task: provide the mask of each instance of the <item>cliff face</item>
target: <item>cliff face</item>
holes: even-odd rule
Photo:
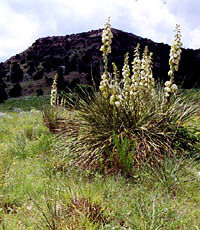
[[[6,91],[9,96],[12,96],[12,91],[10,92],[16,85],[21,87],[21,91],[22,95],[34,94],[38,90],[46,92],[49,91],[52,81],[53,76],[60,66],[65,66],[64,77],[65,81],[69,83],[74,80],[78,83],[85,83],[92,84],[91,77],[92,75],[97,86],[100,80],[100,73],[103,69],[102,59],[102,55],[99,50],[101,45],[101,37],[102,29],[88,32],[63,36],[58,36],[42,38],[38,39],[33,45],[23,52],[9,59],[5,62],[0,64],[0,81],[7,85]],[[153,52],[153,71],[155,79],[158,79],[164,81],[168,78],[167,73],[169,69],[168,61],[170,48],[168,45],[161,43],[156,43],[148,39],[146,39],[113,28],[112,31],[114,36],[112,44],[112,53],[109,57],[109,63],[115,62],[120,69],[122,68],[125,54],[126,52],[130,52],[130,62],[132,61],[133,51],[138,42],[141,44],[141,53],[147,44],[150,52]],[[183,49],[179,70],[176,77],[177,83],[182,83],[184,88],[200,87],[199,67],[200,65],[200,50]]]

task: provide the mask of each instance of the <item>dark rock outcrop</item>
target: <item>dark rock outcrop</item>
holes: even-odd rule
[[[77,79],[80,83],[94,84],[98,85],[100,80],[100,74],[103,69],[102,54],[99,50],[101,45],[101,37],[102,29],[101,29],[88,32],[63,36],[58,36],[42,38],[38,39],[33,45],[23,52],[12,57],[5,62],[0,64],[0,79],[8,85],[7,91],[13,87],[13,84],[20,84],[22,88],[22,95],[25,94],[36,93],[38,88],[44,91],[44,93],[49,92],[50,88],[50,82],[52,82],[52,78],[61,65],[66,68],[63,73],[64,82],[67,84]],[[148,46],[150,52],[153,52],[153,71],[155,79],[161,81],[165,81],[168,77],[167,73],[169,69],[168,61],[169,57],[170,46],[162,43],[156,43],[148,39],[142,38],[126,32],[115,29],[112,30],[114,36],[112,44],[112,53],[109,57],[110,68],[112,68],[111,62],[115,62],[120,70],[122,68],[124,60],[124,56],[126,52],[130,52],[130,63],[132,60],[134,49],[139,42],[140,44],[142,53],[145,46]],[[177,83],[181,83],[184,88],[200,87],[199,69],[200,63],[200,50],[183,49],[179,70],[176,76]]]

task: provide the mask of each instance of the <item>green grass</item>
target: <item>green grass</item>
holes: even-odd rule
[[[11,112],[16,110],[14,109],[20,109],[26,111],[30,110],[34,108],[35,109],[40,109],[42,108],[44,104],[49,104],[50,98],[49,96],[38,96],[40,97],[34,96],[23,96],[25,97],[17,98],[12,98],[8,99],[5,103],[1,103],[0,106],[0,112]]]
[[[37,98],[29,98],[34,102],[25,104],[26,99],[22,98],[8,101],[4,104],[0,104],[0,110],[10,116],[0,117],[0,154],[1,158],[0,165],[0,229],[13,230],[41,230],[88,229],[119,229],[154,230],[158,229],[169,230],[200,230],[200,161],[193,162],[190,158],[186,160],[176,159],[167,159],[153,169],[148,166],[136,170],[133,177],[128,178],[119,174],[107,176],[89,170],[73,169],[66,167],[67,157],[65,153],[71,150],[50,152],[55,142],[54,135],[43,125],[41,113],[36,110],[40,108]],[[12,112],[9,107],[23,108],[23,113]],[[200,128],[199,118],[195,117],[191,124]],[[36,109],[32,108],[36,105]]]

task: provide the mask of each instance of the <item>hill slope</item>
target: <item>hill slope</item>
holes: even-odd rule
[[[52,78],[60,66],[65,66],[64,77],[66,82],[71,82],[73,79],[75,83],[85,83],[92,84],[91,76],[93,76],[96,84],[98,85],[100,78],[100,73],[103,69],[102,60],[102,55],[99,49],[101,45],[101,37],[102,29],[101,29],[88,32],[63,36],[58,36],[42,38],[35,41],[32,46],[27,49],[23,52],[12,57],[5,62],[0,64],[0,91],[5,88],[8,95],[12,97],[23,95],[35,94],[43,91],[45,93],[49,92],[52,81]],[[141,51],[147,45],[152,53],[153,51],[153,72],[156,79],[166,80],[167,78],[169,54],[170,46],[162,43],[156,43],[148,39],[142,38],[126,32],[115,29],[112,30],[114,36],[112,44],[112,53],[109,58],[110,63],[114,61],[120,69],[123,64],[124,55],[128,50],[130,53],[130,58],[133,54],[133,50],[138,42],[141,46]],[[187,88],[196,87],[200,87],[199,71],[200,59],[200,50],[183,49],[179,72],[176,78],[179,83],[184,81],[183,87]]]

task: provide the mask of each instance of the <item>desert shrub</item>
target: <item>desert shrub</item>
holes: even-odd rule
[[[59,186],[58,191],[56,191],[49,186],[47,191],[45,191],[43,198],[39,204],[33,200],[33,202],[38,210],[40,215],[40,220],[36,223],[37,229],[49,229],[53,230],[70,229],[101,229],[109,222],[111,218],[106,212],[107,208],[103,206],[101,199],[96,193],[91,194],[90,185],[88,189],[83,189],[84,195],[82,195],[82,190],[75,195],[72,185],[69,189],[68,187],[63,188]]]
[[[195,162],[192,160],[180,158],[171,158],[166,155],[163,161],[155,163],[154,168],[146,166],[148,167],[144,170],[147,170],[147,174],[149,175],[148,179],[149,183],[151,180],[153,183],[157,183],[157,186],[162,186],[164,192],[164,189],[167,194],[170,194],[174,196],[175,196],[179,190],[181,190],[186,182],[190,182],[190,177],[192,173],[192,168],[195,168]]]
[[[57,133],[62,130],[63,126],[65,126],[65,118],[64,118],[58,108],[56,111],[56,109],[49,107],[45,107],[43,110],[41,118],[44,125],[48,128],[50,132],[55,133]]]
[[[184,95],[174,96],[169,103],[165,103],[164,91],[159,91],[155,95],[150,98],[144,98],[142,108],[136,100],[132,111],[125,103],[119,110],[112,105],[100,94],[96,94],[88,104],[85,100],[80,99],[76,115],[76,118],[79,122],[74,123],[74,129],[80,129],[78,135],[71,145],[71,156],[75,164],[97,169],[111,171],[115,170],[119,171],[124,170],[129,174],[131,171],[130,166],[139,165],[157,160],[162,160],[166,154],[170,156],[177,155],[183,155],[186,151],[190,150],[190,154],[194,150],[197,143],[192,137],[194,133],[188,129],[186,134],[182,125],[189,119],[191,115],[195,113],[197,106],[195,101],[187,100]],[[61,142],[65,141],[72,136],[69,130],[61,137]],[[69,146],[68,141],[65,146]]]
[[[70,165],[82,166],[84,168],[98,170],[104,173],[122,172],[130,176],[134,172],[134,168],[149,164],[153,166],[164,159],[167,154],[168,157],[181,156],[192,151],[197,151],[199,147],[197,141],[193,141],[193,131],[184,127],[185,125],[198,110],[197,97],[189,98],[184,93],[178,92],[178,88],[174,81],[175,73],[178,69],[181,51],[180,30],[179,26],[176,27],[176,33],[174,42],[171,49],[169,63],[170,67],[169,74],[170,80],[165,83],[164,87],[155,83],[152,73],[152,53],[149,53],[147,47],[145,47],[141,60],[139,50],[139,43],[135,49],[132,65],[132,73],[129,64],[129,54],[125,54],[124,65],[122,71],[122,80],[120,80],[120,75],[116,65],[113,62],[113,74],[108,73],[108,55],[111,51],[111,46],[112,32],[108,21],[105,26],[102,36],[102,40],[103,44],[100,49],[103,53],[104,71],[100,84],[100,92],[95,93],[93,97],[88,97],[87,101],[78,96],[78,106],[75,105],[73,109],[75,110],[74,129],[78,130],[77,136],[72,135],[74,133],[73,129],[67,131],[63,130],[64,134],[60,138],[62,149],[66,145],[67,152],[65,153],[71,157]],[[70,138],[74,137],[73,143]],[[70,145],[70,152],[68,150]]]

